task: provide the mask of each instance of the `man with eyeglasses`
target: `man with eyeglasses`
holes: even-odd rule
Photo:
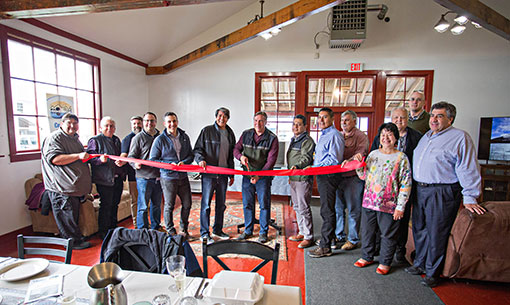
[[[150,202],[150,220],[151,218],[150,228],[160,230],[162,190],[160,180],[160,172],[158,168],[144,165],[135,162],[130,164],[136,171],[136,179],[138,194],[137,229],[149,228],[147,211]],[[151,112],[147,112],[143,117],[143,130],[134,136],[131,143],[128,157],[145,160],[149,159],[151,149],[154,139],[159,135],[159,131],[156,129],[157,119],[156,115]]]
[[[409,110],[410,108],[408,126],[418,131],[423,134],[424,134],[430,129],[429,124],[430,115],[424,108],[425,102],[425,98],[423,92],[416,91],[411,94],[409,101]]]

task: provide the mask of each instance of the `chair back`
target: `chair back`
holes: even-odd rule
[[[210,256],[225,270],[231,270],[218,256],[226,254],[236,254],[254,256],[263,260],[250,272],[256,272],[271,261],[273,262],[272,267],[271,284],[276,284],[276,280],[277,276],[279,255],[280,244],[276,243],[274,249],[266,245],[252,241],[244,241],[228,240],[218,241],[208,245],[206,240],[203,241],[203,261],[204,277],[208,278],[208,270],[207,257]]]
[[[71,264],[71,259],[72,253],[73,241],[71,238],[67,239],[54,237],[36,236],[24,236],[20,233],[17,237],[18,255],[19,258],[24,259],[26,255],[46,256],[59,257],[63,258],[63,261],[57,260],[51,260],[49,261],[60,263]],[[34,244],[34,247],[26,247],[25,243],[26,244]],[[55,245],[62,246],[64,249],[55,248]]]

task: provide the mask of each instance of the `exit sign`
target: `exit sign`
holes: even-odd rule
[[[349,72],[362,72],[363,70],[363,63],[351,63],[349,67]]]

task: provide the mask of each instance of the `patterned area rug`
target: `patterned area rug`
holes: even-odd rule
[[[287,261],[287,248],[285,236],[283,205],[287,202],[280,200],[272,200],[271,205],[271,219],[275,220],[277,225],[282,227],[282,233],[281,235],[274,229],[270,225],[268,235],[270,241],[266,245],[274,248],[276,242],[280,243],[280,248],[279,259]],[[224,226],[223,231],[227,234],[234,238],[238,236],[237,229],[237,225],[244,223],[242,200],[237,200],[227,199],[226,206],[226,210],[224,216]],[[189,219],[189,225],[190,243],[196,256],[202,257],[202,244],[200,240],[200,199],[193,198],[192,207]],[[174,223],[177,229],[179,227],[181,206],[179,203],[174,212]],[[254,228],[253,237],[248,240],[257,241],[260,228],[257,223]],[[215,203],[213,198],[211,205],[211,231],[214,221],[214,209]],[[259,219],[258,201],[256,204],[256,218]],[[241,228],[241,234],[244,228]]]

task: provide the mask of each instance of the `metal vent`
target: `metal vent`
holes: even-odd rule
[[[366,26],[367,4],[367,0],[352,0],[332,8],[332,28],[330,38],[330,48],[357,48],[362,44],[366,37]]]

